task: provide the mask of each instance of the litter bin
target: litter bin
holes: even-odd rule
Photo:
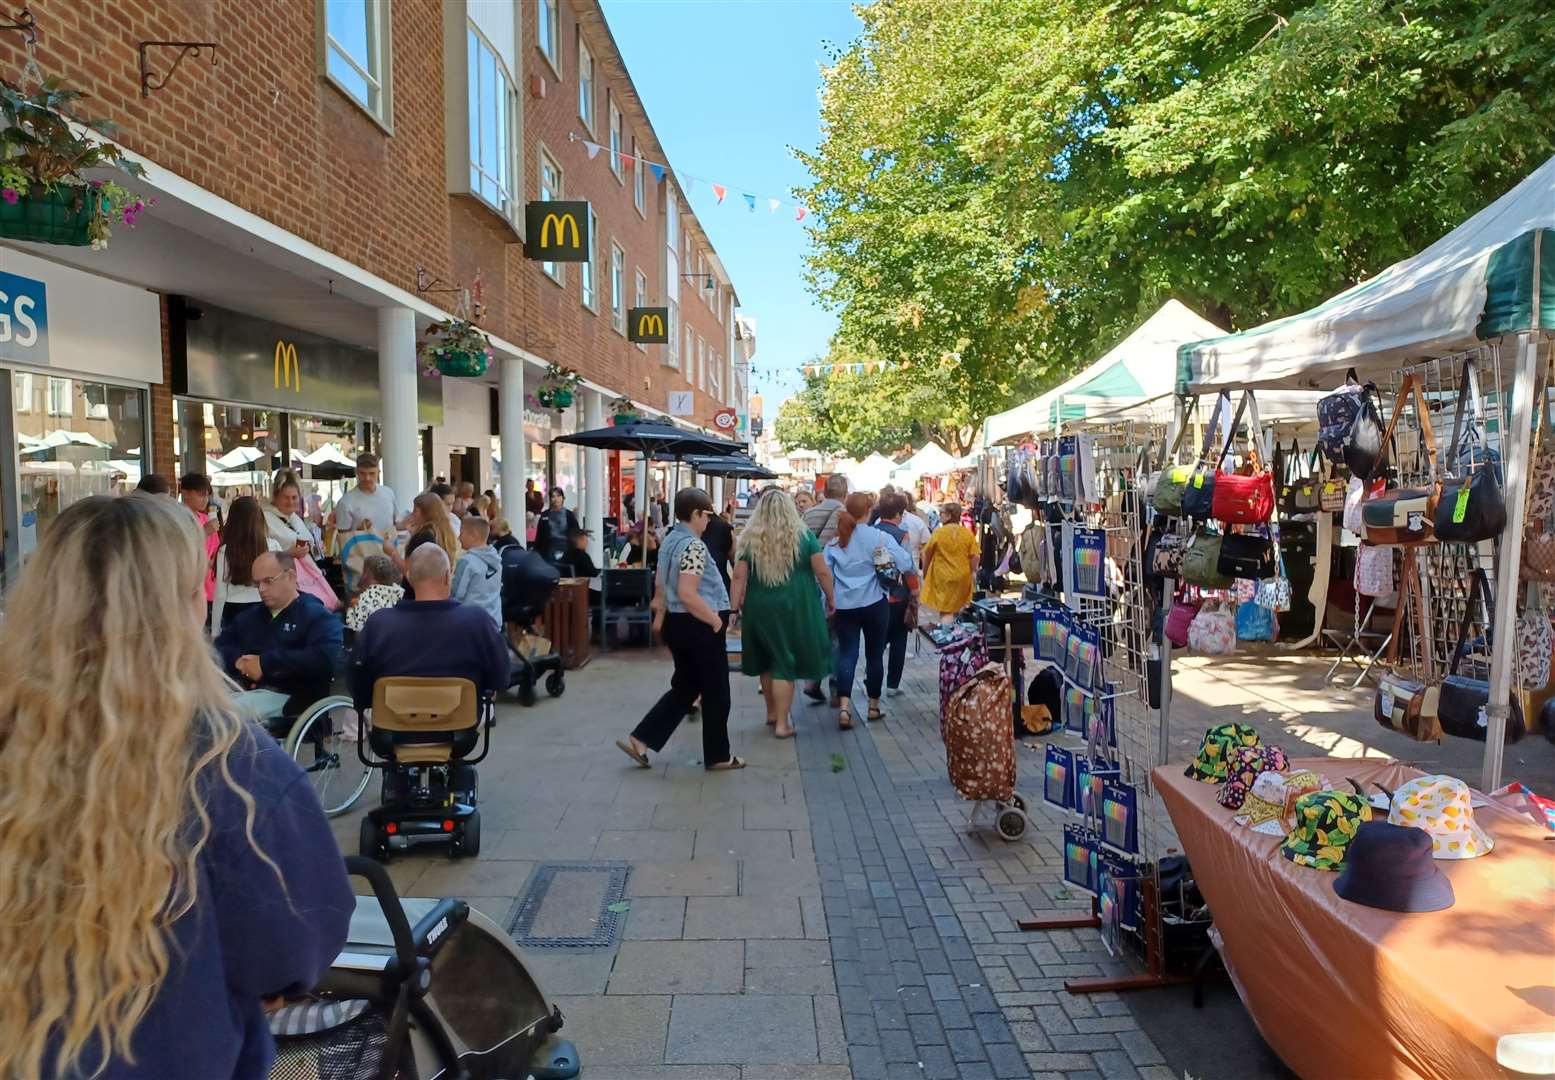
[[[555,649],[561,658],[564,669],[571,670],[579,668],[588,662],[591,654],[589,593],[588,578],[561,578],[545,607],[544,622]]]

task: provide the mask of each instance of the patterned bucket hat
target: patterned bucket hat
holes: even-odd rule
[[[1431,775],[1416,778],[1402,785],[1394,794],[1388,818],[1392,824],[1421,829],[1431,836],[1434,859],[1470,859],[1487,854],[1494,848],[1494,841],[1474,820],[1470,789],[1463,781],[1447,775]]]
[[[1288,757],[1281,748],[1271,745],[1233,746],[1227,756],[1227,779],[1217,794],[1218,804],[1233,810],[1241,808],[1258,776],[1266,772],[1282,773],[1290,767]]]
[[[1244,724],[1229,723],[1212,727],[1206,731],[1197,758],[1185,771],[1186,776],[1203,782],[1219,784],[1228,778],[1228,754],[1235,747],[1255,747],[1261,742],[1254,728]]]
[[[1284,773],[1271,771],[1263,773],[1254,781],[1235,820],[1238,824],[1249,827],[1254,831],[1283,838],[1290,831],[1296,799],[1309,792],[1331,789],[1328,781],[1311,770]]]
[[[1354,838],[1361,823],[1372,819],[1372,806],[1363,796],[1337,791],[1318,791],[1302,795],[1296,801],[1293,813],[1294,824],[1280,850],[1283,855],[1297,864],[1323,870],[1336,871],[1343,864],[1349,844]]]

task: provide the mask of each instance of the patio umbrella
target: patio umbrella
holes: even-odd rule
[[[764,480],[778,479],[776,474],[744,454],[733,454],[726,457],[695,456],[686,458],[684,462],[696,472],[710,476],[739,479]]]
[[[269,458],[270,455],[253,446],[239,446],[215,459],[221,465],[223,470],[233,470],[249,465],[262,458]]]

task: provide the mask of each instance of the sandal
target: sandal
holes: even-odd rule
[[[651,764],[646,754],[636,750],[628,740],[616,740],[615,745],[631,758],[642,768],[652,768]]]
[[[706,771],[726,771],[746,768],[746,762],[742,759],[736,756],[724,762],[706,766]]]
[[[850,730],[854,727],[854,723],[851,714],[850,710],[842,710],[839,715],[838,727],[842,730]]]
[[[787,731],[777,731],[774,724],[773,737],[780,740],[792,738],[796,735],[796,730],[791,724]]]
[[[884,712],[878,708],[873,707],[868,710],[865,719],[869,722],[874,722],[882,720],[885,718]]]

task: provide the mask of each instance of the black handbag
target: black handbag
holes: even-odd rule
[[[1368,383],[1360,395],[1359,408],[1346,436],[1343,448],[1343,460],[1353,476],[1370,479],[1381,456],[1386,426],[1376,401],[1374,384]]]
[[[1476,467],[1469,467],[1465,475],[1444,480],[1433,518],[1437,540],[1470,543],[1498,538],[1507,524],[1507,509],[1498,476],[1498,464],[1482,453],[1484,460]],[[1473,360],[1467,360],[1461,377],[1453,433],[1446,460],[1463,470],[1465,451],[1471,447],[1477,425],[1469,421],[1469,444],[1460,447],[1460,438],[1464,433],[1465,414],[1469,412],[1478,395]]]
[[[1276,577],[1277,567],[1273,541],[1269,537],[1243,533],[1227,533],[1222,539],[1217,565],[1220,575],[1228,578],[1262,579]]]
[[[1471,577],[1470,590],[1448,674],[1441,685],[1438,703],[1438,716],[1442,732],[1447,735],[1486,742],[1488,730],[1486,711],[1490,695],[1489,681],[1458,674],[1458,669],[1468,651],[1467,631],[1472,620],[1476,591],[1481,596],[1485,615],[1485,642],[1490,643],[1490,629],[1494,619],[1493,601],[1484,569],[1476,569]],[[1510,695],[1504,742],[1515,743],[1527,733],[1518,693]]]
[[[1182,515],[1197,520],[1207,520],[1213,516],[1213,495],[1217,472],[1216,467],[1200,464],[1194,470],[1182,494]]]

